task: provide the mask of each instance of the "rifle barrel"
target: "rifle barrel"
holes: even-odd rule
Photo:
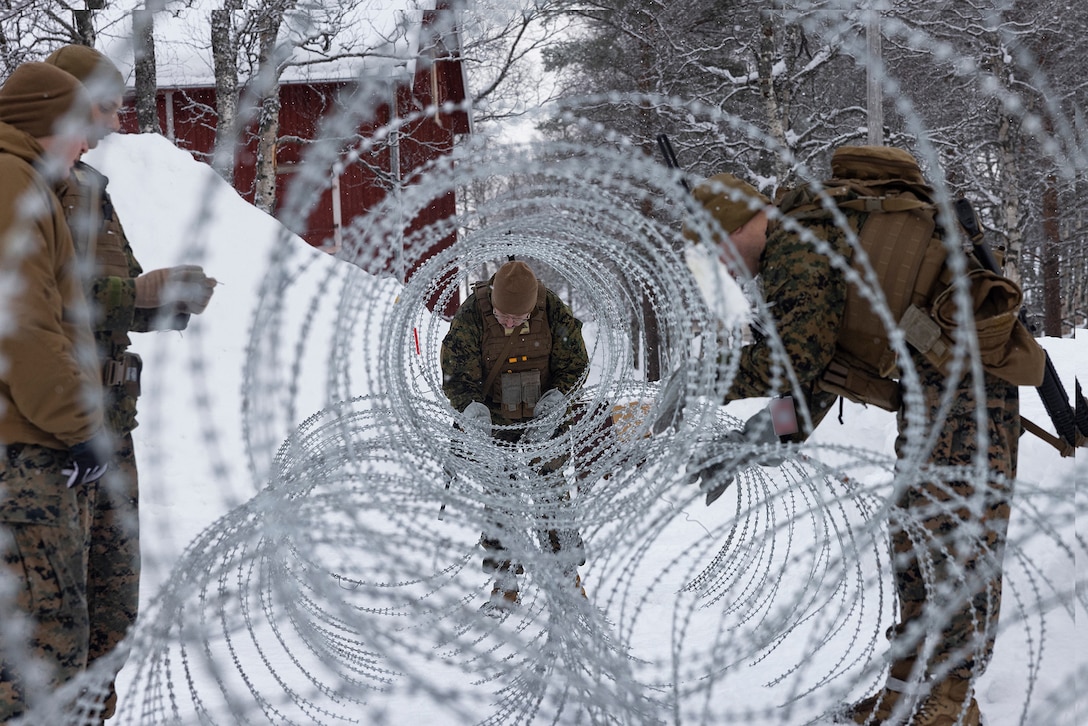
[[[677,158],[670,141],[667,135],[662,133],[656,137],[657,144],[668,167],[671,169],[681,170]],[[686,178],[681,177],[681,183],[684,188],[689,194],[692,190]]]

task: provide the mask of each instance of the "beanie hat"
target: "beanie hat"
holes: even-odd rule
[[[901,179],[914,184],[928,186],[917,161],[909,152],[899,148],[883,146],[841,146],[833,152],[831,163],[832,177],[839,179],[879,180]]]
[[[699,183],[693,191],[693,196],[715,219],[726,233],[731,234],[753,218],[763,207],[771,204],[770,199],[758,191],[753,186],[731,174],[719,173]],[[686,236],[692,237],[693,233],[685,229]]]
[[[536,306],[538,282],[532,270],[523,261],[512,261],[503,265],[493,279],[491,298],[493,307],[503,313],[516,316],[528,314]]]
[[[113,62],[96,49],[84,45],[72,44],[60,48],[49,55],[44,62],[66,71],[81,81],[95,100],[108,100],[123,93],[125,88],[124,78]]]
[[[59,132],[58,121],[67,120],[77,123],[90,123],[90,106],[86,92],[79,81],[72,75],[52,65],[38,62],[26,62],[17,67],[0,88],[0,120],[36,138],[49,137]]]

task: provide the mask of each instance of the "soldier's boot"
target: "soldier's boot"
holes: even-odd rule
[[[971,681],[959,678],[949,678],[934,686],[919,708],[913,720],[914,726],[981,726],[981,713],[978,705],[972,694]]]
[[[574,573],[574,587],[576,591],[580,593],[581,597],[588,599],[584,585],[583,585],[579,575],[576,570]]]
[[[520,595],[515,568],[508,566],[496,570],[493,585],[489,599],[481,609],[488,614],[501,615],[517,607],[520,603]]]
[[[524,574],[524,569],[521,565],[512,562],[506,549],[498,538],[490,538],[485,535],[481,537],[480,543],[485,551],[482,566],[483,571],[494,576],[494,583],[489,600],[482,609],[500,614],[517,606],[521,602],[517,579],[518,575]]]
[[[921,690],[919,686],[889,677],[883,689],[852,706],[848,711],[849,722],[874,726],[890,726],[894,724],[909,724],[913,726],[981,726],[981,714],[977,702],[971,694],[970,681],[957,678],[950,678],[934,685],[913,707],[913,714],[909,711],[898,714],[893,722],[892,717],[901,699],[912,697],[907,694]]]
[[[102,723],[111,718],[115,715],[117,702],[117,694],[114,682],[110,682],[109,693],[104,703],[102,711],[100,715]]]

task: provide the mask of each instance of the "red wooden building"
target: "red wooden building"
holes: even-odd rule
[[[466,102],[466,86],[455,33],[444,33],[440,39],[432,31],[440,12],[449,12],[446,2],[437,1],[434,9],[423,12],[419,46],[432,49],[414,63],[414,74],[400,74],[384,85],[383,98],[372,98],[370,119],[358,126],[357,135],[367,137],[397,118],[419,117],[401,128],[392,141],[381,144],[377,151],[352,162],[345,161],[338,175],[329,168],[330,183],[302,229],[293,229],[311,244],[333,252],[339,248],[341,230],[380,201],[394,183],[410,182],[413,171],[434,158],[450,152],[457,135],[471,133],[471,121]],[[320,121],[360,86],[354,79],[337,78],[326,80],[287,81],[280,84],[280,138],[288,140],[280,143],[277,150],[277,217],[303,154],[306,140],[316,138]],[[157,95],[159,121],[163,134],[180,148],[188,150],[200,161],[211,161],[216,133],[216,100],[214,80],[190,84],[160,85]],[[244,198],[253,201],[257,142],[254,127],[246,130],[235,157],[234,186]],[[455,201],[452,192],[434,200],[427,212],[413,221],[413,230],[454,213]],[[125,132],[138,130],[133,104],[127,103],[121,119]],[[454,109],[419,115],[420,110],[449,102],[458,106]],[[453,243],[452,237],[435,243],[435,251]],[[388,67],[380,70],[389,78]]]

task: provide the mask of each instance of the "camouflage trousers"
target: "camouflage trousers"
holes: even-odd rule
[[[505,527],[502,521],[510,517],[511,513],[503,510],[502,504],[484,507],[489,517],[479,542],[484,551],[482,566],[484,572],[501,576],[524,573],[523,565],[513,559],[504,542]],[[564,570],[572,570],[585,564],[584,545],[578,530],[566,528],[549,528],[545,526],[535,530],[538,541],[544,551],[563,559]],[[535,503],[546,508],[561,508],[570,505],[570,492],[561,488],[562,476],[554,482],[547,482],[548,475],[552,475],[566,464],[567,456],[561,456],[554,460],[538,464],[542,480],[531,496]],[[495,437],[509,443],[516,443],[522,434],[515,430],[502,430],[494,432]],[[484,490],[498,502],[505,498],[503,489],[485,484]],[[548,515],[541,515],[544,520],[548,520]],[[548,487],[559,487],[553,490]]]
[[[938,679],[978,677],[986,668],[992,656],[1001,602],[1002,568],[1021,425],[1017,387],[985,373],[982,389],[984,399],[979,400],[969,373],[953,382],[918,355],[914,356],[922,384],[922,401],[906,400],[898,415],[899,433],[895,446],[900,462],[897,478],[901,485],[889,526],[900,621],[892,630],[892,677],[907,681],[920,658],[923,662],[913,676]],[[925,424],[920,436],[908,436],[909,417],[921,414]],[[984,441],[986,471],[972,476],[972,467]],[[984,406],[985,439],[976,419],[977,406]],[[942,396],[952,387],[951,396],[942,408]]]
[[[67,452],[31,445],[11,445],[0,456],[0,577],[0,604],[4,627],[0,629],[0,722],[8,721],[38,703],[47,701],[59,686],[79,674],[87,666],[89,624],[86,589],[90,520],[97,489],[95,484],[68,487],[62,471],[69,463]]]
[[[89,617],[89,641],[88,666],[117,648],[135,622],[138,613],[140,564],[138,504],[138,477],[131,433],[118,439],[114,460],[106,476],[100,481],[91,523],[89,555],[87,577],[87,602]],[[110,682],[106,697],[110,702],[104,715],[111,716],[115,697],[114,683]],[[113,660],[118,670],[124,659]]]

